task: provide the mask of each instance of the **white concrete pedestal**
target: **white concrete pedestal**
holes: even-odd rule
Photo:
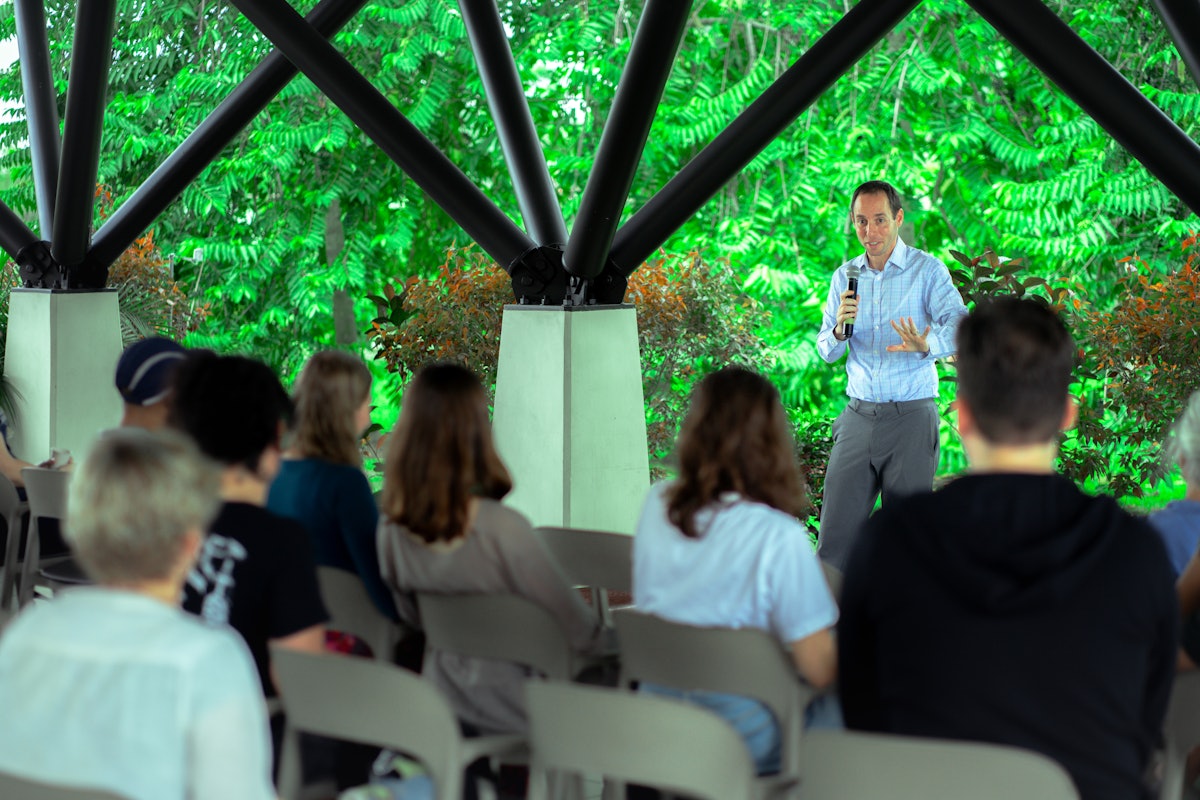
[[[510,305],[504,311],[495,400],[494,432],[498,450],[513,475],[514,487],[506,502],[529,517],[534,524],[596,529],[632,533],[649,485],[649,467],[635,307],[627,305],[572,308]]]
[[[77,460],[84,455],[100,430],[117,426],[123,406],[113,384],[116,363],[122,351],[117,290],[57,290],[17,288],[11,291],[4,369],[5,377],[15,394],[16,419],[11,421],[10,442],[17,457],[36,463],[48,458],[52,449],[68,449]]]

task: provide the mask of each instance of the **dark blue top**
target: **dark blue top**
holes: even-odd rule
[[[317,565],[335,567],[356,573],[362,578],[370,597],[379,610],[391,619],[399,620],[390,591],[381,578],[376,541],[378,510],[367,479],[359,468],[318,459],[284,460],[270,488],[267,507],[272,511],[299,521],[309,532]]]

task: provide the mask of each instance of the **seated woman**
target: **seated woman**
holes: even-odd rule
[[[317,564],[339,568],[360,575],[375,606],[390,619],[398,618],[389,590],[382,580],[375,540],[379,512],[363,469],[358,437],[369,426],[371,374],[358,358],[344,352],[321,351],[308,360],[295,386],[294,440],[270,488],[267,509],[300,522],[308,530]]]
[[[524,516],[498,502],[512,489],[511,477],[493,448],[485,390],[471,371],[452,364],[438,364],[424,368],[405,389],[401,414],[388,449],[378,546],[383,577],[393,591],[402,620],[420,627],[411,592],[515,594],[529,599],[553,613],[576,650],[589,653],[600,647],[601,630],[586,605],[567,583]],[[424,672],[445,692],[461,721],[483,733],[519,732],[527,728],[522,687],[530,672],[523,666],[432,651],[426,654]]]
[[[35,604],[16,618],[0,639],[0,706],[5,712],[0,731],[0,770],[28,779],[107,790],[134,800],[266,800],[272,797],[269,734],[260,685],[249,652],[234,631],[211,628],[178,608],[184,581],[219,505],[219,476],[182,437],[122,429],[102,436],[73,478],[66,531],[77,557],[98,585],[65,591],[50,602]]]
[[[653,486],[644,506],[634,541],[633,600],[639,610],[674,622],[705,627],[758,628],[772,633],[786,644],[800,676],[817,689],[829,686],[836,676],[836,651],[831,631],[838,614],[805,529],[796,517],[806,505],[802,479],[794,456],[794,444],[777,390],[765,379],[745,368],[728,367],[706,377],[699,382],[677,441],[678,478]],[[726,716],[744,738],[760,773],[778,772],[780,764],[780,730],[767,706],[748,698],[643,684],[641,690],[685,699]]]
[[[1179,465],[1186,485],[1185,497],[1150,515],[1149,520],[1162,537],[1176,575],[1181,574],[1200,544],[1200,391],[1192,393],[1184,410],[1173,428],[1165,449],[1169,457]]]

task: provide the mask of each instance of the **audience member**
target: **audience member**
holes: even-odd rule
[[[640,516],[634,543],[633,599],[638,610],[680,623],[706,627],[757,628],[770,632],[785,644],[800,675],[818,689],[830,685],[835,677],[836,652],[831,630],[839,615],[806,531],[797,518],[807,503],[794,451],[794,443],[778,393],[766,379],[744,368],[729,367],[707,376],[698,385],[678,439],[679,477],[653,487]],[[760,773],[776,772],[780,766],[781,733],[768,707],[750,698],[642,684],[642,691],[682,698],[726,717],[744,738]]]
[[[382,580],[376,544],[379,511],[363,469],[359,445],[360,435],[369,426],[371,374],[359,359],[344,352],[326,351],[315,354],[302,371],[295,388],[294,443],[269,490],[268,509],[301,522],[309,533],[317,563],[359,574],[377,608],[391,619],[399,619],[389,590]]]
[[[204,453],[221,465],[220,495],[224,502],[206,537],[197,561],[187,579],[183,607],[216,625],[229,624],[243,636],[254,658],[266,696],[277,694],[269,670],[269,643],[310,652],[323,651],[324,623],[328,617],[319,592],[311,546],[302,525],[264,509],[268,488],[281,462],[280,436],[290,411],[290,401],[273,372],[264,364],[241,356],[219,356],[205,350],[191,353],[175,370],[170,424],[190,435]]]
[[[115,375],[115,385],[123,400],[123,414],[120,427],[137,427],[154,430],[164,427],[167,422],[171,385],[171,373],[185,357],[186,350],[174,341],[160,337],[152,337],[136,342],[125,349],[118,362]]]
[[[1185,497],[1150,515],[1149,519],[1162,538],[1176,574],[1181,574],[1200,544],[1200,391],[1192,393],[1184,410],[1174,426],[1166,446],[1166,452],[1180,467],[1186,486]]]
[[[219,477],[191,444],[178,436],[119,430],[99,439],[72,481],[67,533],[78,557],[98,585],[70,590],[22,612],[0,640],[0,705],[5,717],[0,729],[0,770],[33,780],[106,790],[136,800],[267,800],[272,797],[268,730],[258,681],[246,646],[229,630],[210,628],[177,608],[184,579],[200,547],[205,528],[218,509]]]
[[[1073,423],[1076,410],[1068,391],[1076,346],[1055,313],[1032,299],[1004,298],[975,309],[958,331],[958,427],[970,465],[969,473],[936,493],[918,494],[886,506],[869,520],[846,571],[839,628],[839,685],[846,724],[852,728],[1000,743],[1037,750],[1064,765],[1084,799],[1149,797],[1142,780],[1160,735],[1172,683],[1178,628],[1178,613],[1165,549],[1146,521],[1127,514],[1109,497],[1090,497],[1054,472],[1058,433]]]
[[[576,650],[589,653],[601,647],[604,639],[595,617],[572,588],[535,535],[527,518],[498,502],[512,489],[511,477],[494,449],[488,416],[488,398],[477,378],[467,369],[448,363],[423,368],[404,391],[401,414],[389,445],[378,544],[383,577],[393,591],[400,616],[407,623],[420,627],[411,592],[514,594],[528,598],[553,613]],[[445,692],[461,721],[482,733],[523,731],[527,726],[522,687],[530,672],[523,666],[430,650],[426,655],[423,671]]]

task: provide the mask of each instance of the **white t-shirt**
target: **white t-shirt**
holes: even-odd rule
[[[24,610],[0,636],[0,770],[29,779],[108,790],[135,800],[270,800],[275,797],[271,782],[270,736],[260,684],[246,647],[231,630],[211,628],[183,611],[139,594],[100,587],[80,587]]]
[[[795,518],[772,507],[731,494],[696,515],[699,538],[688,538],[668,520],[665,494],[670,482],[653,486],[644,505],[635,536],[633,555],[633,599],[638,610],[680,623],[706,627],[753,628],[768,631],[787,644],[834,625],[839,614],[804,527]]]

